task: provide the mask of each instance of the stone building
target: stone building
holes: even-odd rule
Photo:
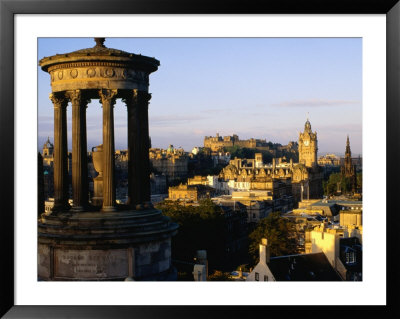
[[[318,149],[317,138],[317,132],[312,132],[310,123],[307,118],[303,132],[299,133],[299,164],[303,164],[307,167],[312,167],[317,165],[317,153]]]
[[[329,262],[324,252],[272,257],[270,251],[267,239],[263,238],[261,243],[259,246],[259,262],[247,277],[245,281],[342,281],[342,279]]]
[[[245,192],[238,192],[231,195],[225,195],[217,197],[212,198],[213,202],[218,205],[229,205],[233,207],[244,207],[247,214],[247,224],[255,223],[259,222],[262,218],[266,218],[273,210],[273,206],[264,198],[249,196],[252,195]]]
[[[268,185],[276,179],[291,187],[291,193],[296,203],[304,199],[321,198],[323,194],[322,184],[323,172],[317,163],[317,144],[316,133],[311,133],[311,123],[307,120],[305,126],[304,132],[299,135],[299,157],[302,163],[294,163],[291,159],[288,163],[284,158],[273,159],[271,164],[267,164],[263,163],[261,154],[257,153],[254,159],[240,159],[236,158],[230,161],[230,164],[221,171],[219,177],[225,180],[232,181],[235,185],[248,190],[259,189],[265,189],[272,188]]]
[[[243,148],[256,149],[260,151],[266,151],[270,152],[272,156],[277,156],[279,153],[284,152],[294,153],[297,152],[297,148],[298,146],[296,142],[290,142],[284,146],[268,142],[264,139],[257,139],[251,138],[247,140],[240,140],[238,135],[235,134],[231,136],[220,136],[218,132],[215,137],[211,136],[206,136],[204,139],[204,147],[209,149],[213,152],[218,152],[224,149],[222,148],[237,146]]]
[[[339,214],[339,224],[342,226],[351,226],[353,225],[359,227],[357,226],[362,226],[362,209],[356,208],[358,209],[351,209],[341,210]]]
[[[306,231],[305,250],[306,253],[316,253],[323,252],[326,256],[332,266],[341,276],[343,280],[348,280],[357,281],[362,280],[362,226],[357,227],[353,225],[348,227],[333,225],[323,222],[318,226]]]
[[[149,152],[149,156],[151,164],[156,172],[160,174],[164,174],[167,178],[167,183],[169,184],[180,181],[188,177],[188,165],[189,159],[185,152],[181,149],[175,149],[171,144],[167,150],[152,148]]]
[[[46,166],[52,166],[53,164],[54,157],[53,153],[54,151],[54,147],[52,143],[50,141],[49,136],[47,140],[44,144],[42,149],[43,165]]]
[[[179,184],[181,185],[169,187],[168,191],[169,195],[168,199],[175,201],[185,201],[196,202],[202,199],[208,198],[212,198],[215,194],[215,190],[211,187],[203,185],[187,185]]]
[[[189,185],[204,185],[209,186],[215,189],[215,193],[218,195],[227,195],[231,194],[232,191],[233,190],[229,188],[228,183],[217,176],[211,176],[213,175],[204,176],[196,175],[192,178],[188,178],[187,183]]]
[[[340,158],[334,154],[325,154],[327,155],[318,157],[318,165],[323,166],[340,166]]]

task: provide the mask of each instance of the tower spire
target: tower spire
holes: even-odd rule
[[[351,151],[350,146],[349,135],[347,134],[346,148],[346,152],[344,153],[349,154],[350,154],[349,156],[351,157]]]

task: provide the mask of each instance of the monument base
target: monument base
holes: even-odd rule
[[[46,215],[42,215],[38,225],[38,280],[71,281],[99,281],[122,280],[137,281],[176,280],[177,274],[171,263],[171,237],[176,234],[178,225],[172,222],[158,210],[153,208],[138,210],[107,212],[76,212],[72,211]]]

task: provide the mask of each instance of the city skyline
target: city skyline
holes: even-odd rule
[[[255,138],[283,144],[298,140],[298,132],[302,131],[308,114],[313,131],[317,131],[319,154],[332,153],[343,154],[348,134],[354,156],[362,153],[362,92],[361,61],[362,40],[358,38],[130,38],[106,38],[105,46],[154,57],[161,63],[158,71],[150,76],[152,97],[149,108],[149,128],[153,147],[166,148],[169,144],[189,150],[196,146],[203,146],[204,136],[227,135],[237,134],[241,139]],[[48,136],[53,141],[53,106],[48,98],[50,77],[38,67],[39,88],[38,125],[38,148],[40,151]],[[38,60],[44,57],[94,46],[93,38],[39,38]],[[96,99],[88,105],[88,150],[101,143],[101,106]],[[126,120],[126,107],[118,100],[115,107],[115,149],[127,149]],[[68,106],[68,145],[71,149],[71,110]]]

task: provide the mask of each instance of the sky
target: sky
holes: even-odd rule
[[[203,146],[204,136],[215,136],[217,132],[222,136],[237,134],[240,139],[258,138],[285,145],[290,141],[298,141],[298,135],[308,117],[318,138],[318,155],[329,153],[344,154],[347,134],[349,138],[353,157],[362,154],[362,38],[107,38],[104,44],[108,47],[153,57],[160,61],[159,69],[150,75],[149,91],[152,95],[149,107],[149,131],[153,147],[166,148],[171,144],[189,151],[196,146]],[[38,65],[38,151],[49,137],[53,143],[53,106],[48,96],[51,91],[49,74],[41,70]],[[38,38],[38,61],[44,57],[95,46],[94,38]],[[87,109],[87,128],[88,150],[102,143],[102,111],[98,100],[92,100]],[[118,99],[114,109],[115,121],[115,149],[127,149],[127,107]],[[67,107],[68,147],[71,150],[71,107]]]

